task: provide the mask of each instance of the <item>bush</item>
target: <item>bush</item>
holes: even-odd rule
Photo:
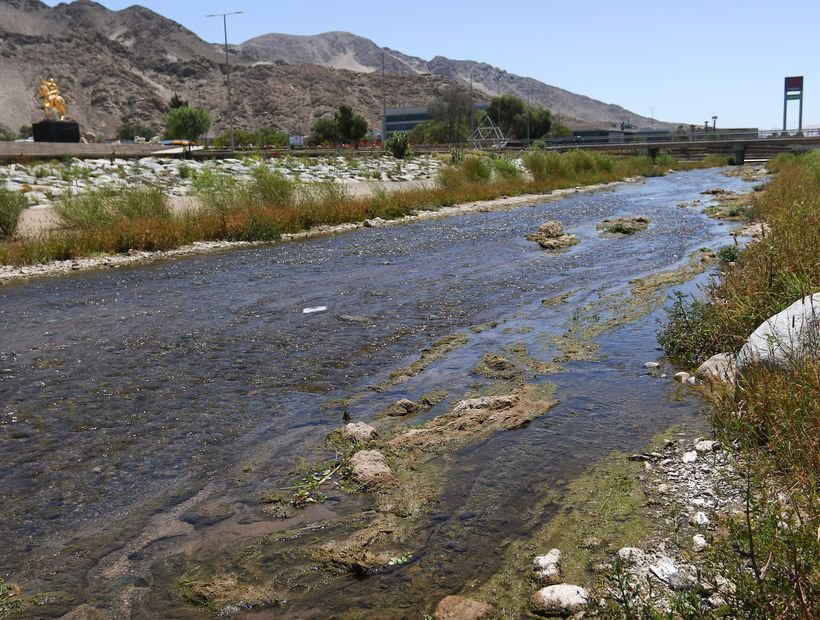
[[[471,183],[481,183],[488,182],[492,174],[492,168],[487,159],[482,157],[467,157],[461,165],[465,180]]]
[[[27,208],[27,201],[24,195],[14,192],[0,186],[0,239],[9,239],[13,237],[17,229],[22,212]]]
[[[735,245],[729,245],[721,247],[717,252],[716,255],[719,261],[726,263],[736,262],[739,256],[740,252],[740,248]]]
[[[120,125],[117,131],[117,138],[120,140],[134,140],[136,136],[148,139],[154,137],[158,132],[150,126],[141,123],[137,121],[126,121]]]
[[[504,156],[490,159],[491,166],[496,176],[505,180],[514,180],[520,178],[521,172],[515,162]]]
[[[282,173],[271,170],[267,165],[260,165],[252,170],[252,180],[247,187],[250,196],[267,206],[290,207],[294,201],[296,189],[295,183],[287,178]]]
[[[393,133],[385,144],[386,148],[392,155],[395,159],[404,159],[407,155],[409,151],[409,138],[407,133],[402,131]]]

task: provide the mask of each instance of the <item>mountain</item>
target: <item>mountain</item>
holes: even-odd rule
[[[452,60],[439,55],[428,61],[387,48],[381,48],[369,39],[347,32],[330,32],[316,35],[302,36],[272,33],[253,38],[238,46],[243,51],[270,62],[284,62],[290,64],[306,63],[366,73],[381,72],[383,63],[386,72],[405,75],[423,75],[430,74],[447,78],[467,88],[471,85],[475,92],[488,99],[500,93],[512,93],[548,108],[562,116],[590,123],[619,123],[626,121],[643,126],[669,125],[636,114],[618,105],[609,104],[544,83],[532,78],[515,75],[488,64],[467,60]]]
[[[212,133],[220,133],[228,127],[224,50],[221,45],[208,43],[175,22],[137,5],[116,12],[90,0],[79,0],[50,7],[37,0],[0,0],[0,125],[13,130],[44,117],[37,89],[39,77],[54,77],[67,103],[69,116],[79,122],[84,133],[112,138],[121,123],[130,119],[160,127],[161,117],[174,93],[214,114]],[[384,49],[385,77],[381,74],[383,50],[370,40],[347,33],[328,33],[316,36],[266,35],[232,48],[230,57],[237,129],[271,125],[288,132],[306,133],[317,118],[333,112],[343,101],[353,106],[378,130],[384,97],[388,107],[425,105],[449,88],[469,89],[470,72],[476,92],[490,98],[499,84],[503,92],[531,93],[531,98],[562,114],[592,121],[642,120],[624,110],[480,63],[435,58],[428,61]]]

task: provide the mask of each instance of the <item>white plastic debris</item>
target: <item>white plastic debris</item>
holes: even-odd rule
[[[302,313],[304,314],[308,314],[320,312],[323,312],[327,310],[327,306],[318,306],[314,307],[307,307],[303,309]]]

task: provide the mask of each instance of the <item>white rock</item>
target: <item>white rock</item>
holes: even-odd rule
[[[635,547],[624,547],[618,550],[617,554],[620,559],[630,564],[635,564],[639,562],[644,558],[645,554],[642,549]]]
[[[693,543],[693,550],[697,552],[702,551],[708,547],[708,544],[705,538],[702,534],[697,534],[692,537]]]
[[[678,568],[672,559],[662,554],[658,559],[649,569],[658,579],[665,582],[669,582],[671,576],[678,572]]]
[[[586,589],[577,585],[565,584],[558,584],[545,587],[537,591],[533,596],[531,600],[532,607],[538,612],[547,615],[568,616],[576,613],[585,608],[589,601],[589,595]]]
[[[697,511],[689,520],[689,524],[697,526],[707,526],[710,522],[710,520],[706,514],[701,511]]]
[[[690,374],[686,372],[682,371],[677,373],[673,376],[674,380],[679,381],[677,382],[683,383],[687,382],[690,377]]]
[[[688,451],[682,455],[681,459],[683,463],[691,463],[696,461],[698,455],[696,451]]]
[[[657,489],[659,493],[664,494],[669,492],[669,487],[667,484],[663,483],[659,485]]]
[[[820,342],[820,292],[801,298],[786,309],[763,322],[750,336],[738,355],[738,367],[743,368],[756,363],[767,362],[777,364],[782,364],[792,357],[818,353]]]
[[[695,376],[704,381],[719,383],[734,383],[736,379],[737,367],[735,356],[729,353],[720,353],[713,356],[700,365],[696,371]]]
[[[655,369],[659,367],[661,365],[657,362],[647,362],[642,365],[646,368],[651,369]]]
[[[546,585],[554,584],[560,581],[561,577],[561,570],[560,566],[561,558],[561,553],[559,549],[552,549],[545,555],[535,557],[533,564],[533,569],[539,582]]]
[[[698,453],[710,452],[719,448],[721,444],[717,441],[713,440],[702,440],[695,443],[694,448]]]
[[[377,433],[375,428],[363,422],[353,422],[346,425],[342,431],[345,438],[357,441],[366,441],[375,437]]]

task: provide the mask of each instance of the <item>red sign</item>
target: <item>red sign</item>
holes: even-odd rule
[[[792,77],[785,77],[785,91],[803,91],[803,76],[796,76]]]

